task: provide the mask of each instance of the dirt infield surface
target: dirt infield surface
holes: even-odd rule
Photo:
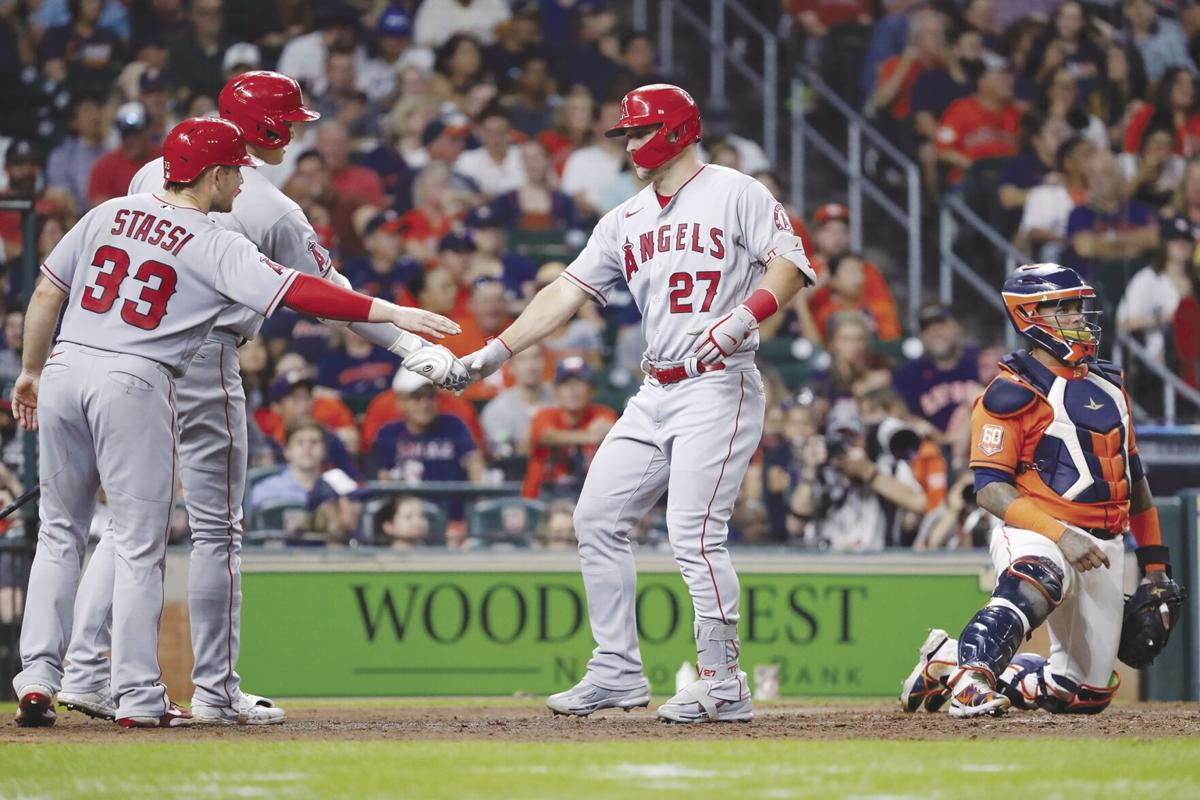
[[[685,726],[660,723],[651,711],[602,711],[586,719],[555,717],[534,701],[516,704],[480,699],[477,704],[402,704],[355,701],[352,706],[288,704],[289,720],[285,725],[264,727],[193,727],[171,730],[123,730],[111,723],[90,719],[77,713],[62,712],[55,727],[47,729],[22,729],[9,722],[0,728],[0,743],[58,743],[135,742],[151,736],[157,741],[227,741],[241,737],[265,741],[312,740],[334,741],[417,740],[613,741],[634,739],[679,740],[730,737],[744,738],[914,740],[1052,737],[1056,738],[1200,736],[1200,711],[1195,704],[1167,703],[1118,705],[1097,716],[1056,716],[1041,712],[1010,712],[1006,717],[956,721],[945,714],[904,714],[890,702],[828,703],[783,702],[759,706],[754,722]]]

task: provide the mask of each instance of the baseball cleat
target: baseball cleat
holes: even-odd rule
[[[118,725],[125,728],[169,728],[180,727],[192,724],[194,720],[191,712],[178,706],[171,702],[166,713],[159,716],[141,716],[121,717],[116,720]]]
[[[547,707],[557,715],[570,715],[585,717],[600,709],[609,708],[620,708],[628,711],[634,708],[643,708],[649,706],[650,696],[649,684],[644,681],[638,686],[628,689],[610,689],[594,685],[585,678],[575,686],[568,690],[550,696],[547,701]]]
[[[936,713],[949,699],[949,690],[944,681],[957,664],[956,643],[943,629],[931,629],[919,652],[919,660],[903,684],[899,699],[903,710],[912,713],[923,707],[927,712]]]
[[[56,720],[56,714],[53,708],[54,702],[54,693],[47,687],[40,685],[34,684],[24,688],[21,693],[15,718],[16,725],[20,727],[48,727],[53,726]]]
[[[744,672],[737,677],[719,681],[708,679],[700,679],[686,687],[657,709],[659,720],[676,723],[740,722],[753,720],[753,710],[750,696],[746,686]]]
[[[968,670],[955,684],[952,694],[951,704],[949,712],[952,718],[969,718],[983,716],[1002,716],[1011,705],[1009,698],[996,691],[981,672]]]
[[[286,721],[287,715],[284,709],[275,707],[268,699],[242,692],[234,706],[216,706],[194,701],[191,707],[193,719],[196,724],[209,725],[269,725],[280,724]]]
[[[78,711],[90,717],[112,721],[116,719],[116,708],[112,699],[110,686],[107,682],[98,690],[87,692],[80,692],[60,691],[57,700],[58,704],[72,711]]]

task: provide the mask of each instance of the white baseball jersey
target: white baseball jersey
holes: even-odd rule
[[[647,345],[646,358],[655,363],[678,363],[693,355],[697,331],[730,311],[749,296],[771,260],[781,255],[794,262],[810,282],[815,282],[814,274],[784,208],[761,183],[734,169],[706,164],[662,207],[651,184],[605,215],[596,226],[583,252],[569,266],[563,276],[603,305],[611,291],[622,282],[626,283],[643,317],[642,326]],[[758,342],[757,335],[724,362],[732,369],[752,363]]]
[[[261,317],[269,316],[279,305],[297,273],[271,261],[242,236],[219,227],[211,218],[195,210],[171,205],[148,193],[109,200],[88,213],[57,245],[41,267],[47,278],[70,296],[58,339],[92,347],[149,358],[181,375],[220,315],[232,302],[247,306]]]
[[[243,235],[271,260],[301,272],[329,279],[332,268],[332,258],[317,240],[316,235],[299,205],[280,191],[256,169],[243,168],[243,184],[230,213],[213,213],[208,216],[221,227]],[[246,339],[255,338],[264,319],[254,308],[234,305],[227,308],[218,319],[215,327],[229,329]],[[161,192],[163,187],[163,158],[158,158],[146,164],[136,173],[129,186],[128,194]]]

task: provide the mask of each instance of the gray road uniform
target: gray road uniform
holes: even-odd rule
[[[243,341],[257,335],[264,319],[255,309],[234,306],[224,310],[183,377],[177,382],[180,470],[193,544],[188,583],[189,618],[194,655],[194,700],[219,707],[234,707],[240,691],[236,666],[240,641],[240,559],[247,452],[246,403],[240,374],[238,348]],[[275,262],[349,287],[349,282],[332,269],[332,261],[299,206],[254,169],[243,169],[244,184],[230,212],[209,215],[219,227],[241,234]],[[109,536],[101,538],[81,584],[65,684],[69,691],[82,693],[100,689],[108,678],[109,623],[113,594],[112,543]],[[349,328],[384,348],[394,346],[401,331],[388,323],[352,323]],[[162,158],[144,165],[131,182],[130,192],[161,191],[163,176]]]
[[[582,253],[561,276],[603,305],[614,288],[627,286],[640,310],[647,348],[642,365],[648,377],[600,446],[590,466],[574,516],[595,648],[586,680],[611,690],[631,689],[644,682],[635,615],[635,568],[628,532],[667,490],[669,540],[694,604],[702,679],[745,681],[738,664],[739,583],[726,548],[727,524],[742,479],[761,437],[765,407],[764,387],[754,362],[757,333],[717,371],[699,372],[692,353],[699,331],[750,296],[771,260],[780,255],[796,263],[812,282],[811,268],[782,208],[763,185],[738,171],[708,164],[662,207],[651,185],[601,218]]]
[[[41,503],[39,543],[30,579],[21,638],[23,670],[13,681],[19,697],[31,683],[58,691],[87,537],[100,485],[105,488],[113,516],[111,539],[112,588],[104,595],[112,616],[112,686],[118,717],[161,716],[168,708],[157,657],[158,630],[163,604],[163,582],[169,522],[180,465],[176,449],[178,379],[201,349],[223,310],[238,302],[264,317],[276,310],[297,272],[269,261],[244,237],[223,229],[197,210],[175,207],[147,193],[109,200],[87,214],[56,246],[41,268],[47,280],[69,294],[59,334],[42,373],[38,403]]]

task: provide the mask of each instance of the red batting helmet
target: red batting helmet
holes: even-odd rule
[[[284,147],[291,140],[291,134],[285,122],[316,121],[321,114],[304,106],[301,88],[295,79],[276,72],[266,71],[251,71],[232,77],[219,94],[218,108],[221,116],[236,123],[243,131],[247,142],[256,146],[272,150]]]
[[[205,169],[212,166],[260,166],[263,161],[248,154],[241,129],[235,124],[227,120],[213,117],[194,117],[182,121],[170,131],[163,142],[164,177],[167,182],[190,183],[198,178]]]
[[[653,125],[660,126],[654,135],[632,155],[634,163],[646,169],[653,169],[669,161],[691,144],[701,139],[702,129],[699,107],[690,95],[679,87],[668,84],[650,84],[632,90],[621,100],[621,116],[618,122],[605,133],[609,137],[622,136],[627,129]]]

